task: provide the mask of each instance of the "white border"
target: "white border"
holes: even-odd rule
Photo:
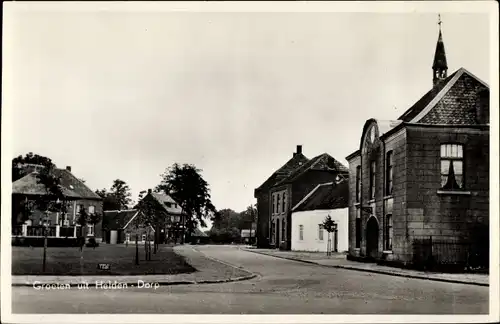
[[[91,315],[84,314],[66,315],[11,315],[10,224],[9,217],[2,217],[1,262],[1,313],[3,322],[30,323],[65,323],[69,322],[88,323],[100,322],[113,323],[134,323],[143,322],[160,323],[171,322],[210,323],[214,322],[225,323],[281,322],[286,323],[328,323],[335,322],[358,323],[377,323],[398,321],[412,323],[440,322],[446,323],[499,321],[498,281],[499,247],[498,232],[499,228],[498,209],[499,186],[498,161],[499,148],[498,135],[499,108],[498,101],[498,3],[493,1],[439,1],[385,2],[380,1],[356,2],[267,2],[35,2],[4,2],[4,26],[12,25],[12,13],[22,11],[83,11],[92,12],[98,10],[128,12],[242,12],[372,12],[395,13],[435,13],[439,12],[456,13],[489,13],[490,17],[491,60],[490,65],[494,77],[491,77],[491,106],[490,184],[490,242],[491,246],[490,263],[490,315],[446,315],[438,316],[406,315],[402,316],[388,315],[223,315]],[[9,85],[2,81],[2,148],[2,189],[1,215],[10,215],[11,203],[11,181],[10,165],[13,154],[11,138],[12,128],[10,111],[4,107],[12,107],[13,103],[5,100],[5,93],[10,93]],[[13,40],[4,27],[3,41],[7,44]],[[14,73],[7,64],[3,64],[3,74]],[[4,50],[3,63],[10,61],[9,52]]]

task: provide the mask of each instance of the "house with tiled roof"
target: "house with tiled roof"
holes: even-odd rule
[[[66,215],[61,215],[58,213],[50,213],[46,219],[44,212],[36,209],[32,211],[29,217],[25,217],[27,204],[30,201],[34,201],[38,196],[48,195],[43,185],[38,182],[37,173],[44,166],[37,166],[29,165],[26,169],[26,175],[12,183],[12,216],[13,236],[24,237],[39,237],[43,236],[43,225],[48,226],[48,236],[56,238],[62,237],[75,238],[81,229],[78,223],[78,217],[80,210],[85,209],[88,215],[95,214],[102,214],[102,198],[94,192],[82,181],[73,174],[70,165],[64,169],[54,169],[53,172],[55,176],[59,177],[63,193],[68,203],[68,209]],[[96,224],[89,224],[86,233],[88,237],[94,237],[96,241],[100,241],[102,237],[101,228],[101,223]]]
[[[257,227],[257,247],[271,247],[287,249],[291,249],[291,207],[298,203],[302,198],[319,184],[335,180],[339,176],[348,177],[348,169],[342,164],[326,153],[317,156],[310,160],[302,154],[302,146],[298,145],[296,150],[290,160],[272,174],[263,184],[256,189],[254,197],[257,199],[257,210],[258,214]]]
[[[475,263],[484,265],[488,263],[489,191],[489,85],[462,67],[448,76],[448,68],[441,29],[440,28],[432,69],[432,88],[396,120],[384,121],[372,118],[367,120],[362,130],[358,149],[347,157],[351,176],[349,180],[349,255],[351,259],[361,258],[408,265],[431,266],[453,264],[461,267]]]
[[[135,243],[136,239],[139,244],[145,244],[148,234],[149,236],[148,240],[153,241],[155,230],[152,225],[145,225],[143,221],[144,217],[141,211],[134,209],[128,209],[126,210],[118,210],[104,211],[103,224],[104,242],[108,244],[123,244],[121,243],[130,244]]]
[[[127,210],[104,211],[103,225],[106,241],[115,244],[135,242],[135,236],[138,235],[140,242],[144,242],[148,234],[151,236],[158,235],[158,242],[163,243],[184,243],[186,216],[181,207],[172,197],[166,194],[152,191],[150,188],[147,193],[140,201],[152,208],[148,211],[151,213],[150,218],[159,221],[148,227],[144,226],[144,211],[140,211],[138,203],[133,209]]]
[[[334,223],[335,230],[331,233],[331,251],[336,252],[343,252],[348,250],[348,202],[349,190],[347,178],[340,178],[338,181],[319,184],[310,192],[297,204],[292,209],[292,214],[291,221],[292,225],[291,236],[291,250],[298,251],[327,252],[328,242],[328,234],[323,225],[326,218],[330,216]]]

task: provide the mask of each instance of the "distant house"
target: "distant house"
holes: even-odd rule
[[[45,221],[45,212],[35,209],[28,218],[27,216],[26,203],[30,201],[34,201],[37,197],[46,195],[47,193],[43,185],[38,183],[36,172],[44,166],[39,166],[29,165],[25,176],[12,183],[12,235],[19,237],[40,237],[44,236],[43,231],[45,225],[47,225],[48,237],[54,238],[65,237],[77,237],[81,226],[77,223],[80,210],[85,209],[88,214],[102,214],[102,199],[79,179],[72,174],[70,165],[64,169],[54,169],[54,174],[60,177],[63,192],[66,198],[70,202],[66,216],[58,213],[50,213]],[[88,237],[94,237],[98,242],[102,240],[101,223],[93,225],[89,224],[86,232]]]
[[[348,169],[334,158],[325,153],[318,156],[310,160],[302,154],[302,146],[298,145],[297,150],[289,161],[275,172],[260,186],[255,191],[255,198],[257,198],[257,209],[258,213],[257,230],[257,246],[261,248],[270,247],[289,249],[291,248],[291,207],[297,204],[308,193],[319,184],[327,182],[335,181],[338,176],[348,176]]]
[[[155,210],[162,213],[162,216],[158,216],[160,220],[160,224],[159,228],[154,228],[154,231],[159,230],[158,239],[160,243],[184,243],[186,216],[179,204],[168,195],[160,193],[156,193],[149,189],[147,194],[143,199],[143,201],[151,203]],[[135,209],[118,211],[105,211],[103,220],[108,242],[125,243],[129,234],[130,240],[135,241],[134,236],[138,230],[140,237],[146,235],[147,229],[142,226],[140,220],[145,218],[139,214],[138,206],[133,207]],[[110,240],[116,235],[116,240]],[[155,218],[157,216],[151,215]]]
[[[335,223],[336,229],[331,235],[331,251],[338,252],[343,252],[348,250],[348,202],[349,190],[347,181],[341,179],[341,183],[332,182],[321,184],[314,189],[295,206],[292,209],[292,214],[291,249],[295,251],[304,251],[327,252],[328,234],[322,225],[329,214]]]
[[[249,244],[254,244],[256,240],[256,230],[257,224],[254,222],[253,222],[250,229],[242,229],[240,234],[241,234],[242,243]]]
[[[160,229],[159,238],[161,242],[180,243],[184,243],[185,237],[185,229],[186,215],[183,211],[181,206],[170,196],[166,194],[154,192],[149,188],[147,195],[142,200],[153,202],[152,203],[165,213],[164,227]]]
[[[140,211],[133,209],[128,210],[104,211],[103,230],[104,228],[104,242],[110,244],[135,243],[137,238],[139,244],[144,244],[149,234],[149,240],[153,240],[155,230],[152,226],[146,227],[141,221],[142,215]]]
[[[208,243],[209,239],[209,238],[208,234],[207,234],[199,229],[200,228],[195,228],[194,232],[191,235],[191,242],[194,244],[204,244]]]

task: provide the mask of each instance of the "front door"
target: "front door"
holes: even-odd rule
[[[379,232],[378,223],[375,217],[370,217],[367,223],[366,234],[366,253],[367,257],[372,258],[374,259],[378,257],[378,240]]]

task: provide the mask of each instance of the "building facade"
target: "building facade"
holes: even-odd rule
[[[351,176],[349,180],[349,256],[391,261],[404,264],[419,264],[428,262],[444,264],[468,264],[472,255],[485,261],[488,255],[489,199],[489,86],[462,67],[448,77],[443,38],[440,30],[433,66],[433,88],[395,121],[367,120],[361,134],[359,149],[347,157]]]
[[[257,200],[258,219],[257,226],[257,247],[270,247],[286,249],[291,249],[291,213],[292,207],[298,203],[319,184],[335,181],[338,176],[348,176],[348,169],[342,164],[326,153],[317,156],[310,160],[305,157],[302,153],[302,147],[298,146],[294,156],[281,168],[277,171],[260,187],[256,189],[255,196]]]
[[[37,167],[31,165],[25,176],[17,180],[12,183],[12,225],[13,235],[17,237],[43,237],[46,229],[50,238],[75,238],[81,234],[81,226],[78,221],[81,210],[85,210],[87,215],[102,215],[102,199],[79,179],[73,175],[70,165],[64,169],[54,169],[54,173],[60,180],[66,200],[67,210],[65,214],[61,214],[56,212],[52,212],[47,215],[42,211],[35,208],[29,207],[30,203],[36,200],[38,196],[48,195],[42,184],[38,183],[36,173],[42,166]],[[87,238],[94,237],[98,243],[102,240],[102,232],[101,227],[102,221],[95,224],[87,224],[85,231]]]

